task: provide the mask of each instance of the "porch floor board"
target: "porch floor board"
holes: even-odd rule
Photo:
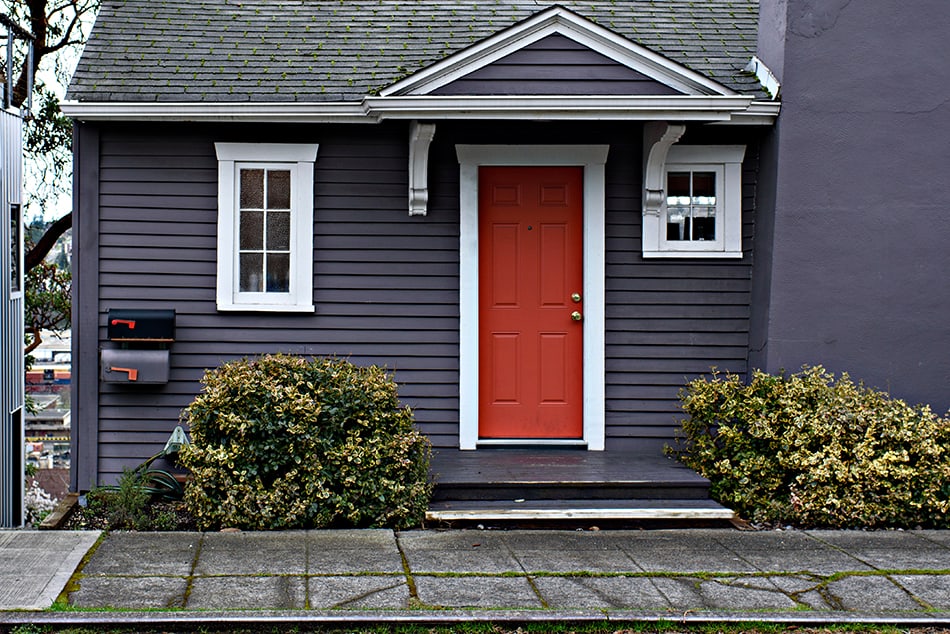
[[[615,451],[593,452],[575,449],[551,448],[530,449],[516,448],[496,448],[467,451],[440,448],[434,450],[430,469],[436,486],[427,519],[444,521],[490,519],[535,520],[542,519],[729,519],[734,513],[708,498],[709,481],[683,465],[657,452],[637,451]]]
[[[434,449],[430,469],[436,476],[437,484],[472,485],[488,483],[558,484],[651,483],[667,483],[708,487],[709,481],[675,460],[656,452],[587,451],[580,449],[517,449],[497,448],[468,451],[440,448]]]

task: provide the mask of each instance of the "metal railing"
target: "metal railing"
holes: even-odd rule
[[[26,50],[24,64],[24,69],[27,74],[26,81],[26,91],[22,105],[20,106],[21,116],[28,118],[32,109],[33,61],[33,46],[34,36],[18,25],[6,15],[0,13],[0,24],[6,28],[6,33],[4,37],[6,41],[6,57],[4,67],[4,83],[2,99],[3,110],[11,109],[14,102],[14,90],[17,82],[15,70],[15,44],[18,39],[26,43]]]

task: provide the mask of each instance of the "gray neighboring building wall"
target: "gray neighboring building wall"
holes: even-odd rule
[[[842,371],[911,402],[926,402],[942,413],[950,406],[950,284],[947,277],[950,229],[950,79],[946,34],[950,28],[950,8],[945,0],[877,0],[868,3],[839,0],[773,0],[761,2],[759,53],[782,82],[782,113],[762,149],[758,231],[751,365],[773,371],[820,363],[837,372]]]

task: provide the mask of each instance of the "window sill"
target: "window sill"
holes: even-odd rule
[[[645,259],[650,258],[712,258],[723,259],[727,258],[736,259],[741,259],[744,254],[740,251],[702,251],[698,250],[694,251],[680,250],[675,251],[643,251],[641,256]]]
[[[216,308],[220,312],[268,312],[273,313],[277,312],[288,313],[315,313],[315,305],[267,304],[223,304],[219,303]]]

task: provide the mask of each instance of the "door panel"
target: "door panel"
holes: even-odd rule
[[[548,439],[580,439],[583,435],[583,323],[571,320],[571,312],[583,310],[583,304],[572,301],[572,293],[583,294],[583,169],[571,167],[482,167],[479,171],[479,432],[481,438]]]

